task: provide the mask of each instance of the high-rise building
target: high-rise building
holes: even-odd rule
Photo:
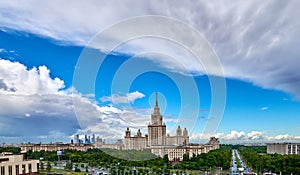
[[[77,133],[75,136],[74,134],[74,138],[73,143],[75,144],[79,144],[79,135]]]
[[[219,140],[212,136],[208,144],[189,144],[189,140],[188,131],[185,127],[183,131],[179,125],[176,131],[176,136],[171,136],[166,134],[166,126],[163,122],[163,117],[160,112],[158,101],[158,95],[156,92],[156,103],[153,112],[151,116],[151,122],[148,126],[148,135],[142,136],[140,129],[137,131],[137,135],[131,137],[131,131],[128,127],[125,133],[125,149],[130,150],[139,150],[150,149],[152,153],[158,156],[162,157],[168,153],[169,160],[174,161],[182,161],[184,153],[190,156],[196,155],[209,152],[211,150],[219,148]]]
[[[148,144],[149,146],[153,146],[166,145],[166,126],[163,122],[163,118],[161,114],[160,113],[160,109],[158,103],[158,95],[156,91],[156,103],[155,105],[153,114],[151,116],[151,124],[148,125]]]
[[[95,134],[93,134],[92,137],[91,143],[94,144],[95,142]]]

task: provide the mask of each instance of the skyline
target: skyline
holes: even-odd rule
[[[207,3],[203,1],[182,3],[176,1],[176,5],[183,9],[178,11],[167,1],[159,7],[156,3],[142,1],[134,5],[129,1],[122,6],[111,3],[98,4],[91,1],[83,4],[75,2],[65,9],[54,3],[36,1],[38,8],[31,6],[29,2],[3,1],[0,5],[0,48],[0,140],[7,143],[32,142],[69,141],[73,134],[94,134],[113,140],[123,138],[127,127],[133,128],[133,133],[140,128],[145,133],[155,101],[155,92],[159,92],[159,102],[169,133],[174,134],[178,124],[188,128],[192,142],[206,141],[213,134],[220,139],[222,143],[300,141],[300,94],[299,53],[297,49],[300,25],[296,18],[299,13],[296,9],[298,1],[279,2],[271,1],[260,2],[256,1],[248,2],[237,1],[230,4],[222,1],[222,6],[217,6],[218,2]],[[98,42],[97,37],[105,30],[121,21],[143,15],[159,15],[177,20],[197,30],[209,44],[217,56],[224,75],[217,74],[220,70],[210,72],[206,70],[214,70],[214,65],[198,64],[193,58],[194,54],[183,49],[182,45],[160,37],[143,37],[130,40],[119,45],[111,52],[107,51],[110,41],[120,40],[119,36],[106,35],[105,43]],[[217,110],[211,108],[213,97],[211,79],[226,80],[226,104],[223,116],[209,116]],[[82,81],[74,82],[74,75],[85,67],[95,68],[96,58],[102,55],[107,55],[95,77],[90,72],[84,72]],[[218,117],[222,118],[215,133],[201,133],[207,123]],[[203,55],[202,61],[208,61],[206,51],[201,50],[197,42],[181,33],[174,33],[190,43],[192,47],[202,51]],[[87,50],[90,60],[83,65],[77,63]],[[80,8],[88,9],[86,13],[76,13]],[[134,70],[147,70],[142,74],[135,74]],[[133,33],[139,33],[140,28],[133,28]],[[120,35],[127,32],[126,28],[122,28]],[[189,83],[191,81],[195,82],[195,89]],[[131,11],[132,6],[141,9]],[[159,26],[154,26],[158,31],[163,29]],[[57,13],[51,13],[50,9],[55,9]],[[181,91],[197,93],[190,93],[180,94]],[[89,82],[95,78],[95,85]],[[132,79],[132,82],[121,81]],[[194,99],[199,96],[199,101]]]

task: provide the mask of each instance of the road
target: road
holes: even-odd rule
[[[243,161],[238,151],[234,149],[232,151],[232,165],[231,172],[232,174],[236,174],[238,173],[238,169],[236,159],[236,155],[238,159],[239,160],[241,165],[243,169],[243,172],[246,173],[250,173],[251,171],[252,170],[248,169],[246,165]]]
[[[237,156],[240,161],[240,163],[242,167],[243,168],[245,173],[248,173],[249,171],[247,167],[243,161],[240,155],[239,156],[239,152],[236,150],[235,151]]]
[[[232,150],[232,163],[231,174],[236,174],[238,170],[237,167],[235,153],[236,150]]]

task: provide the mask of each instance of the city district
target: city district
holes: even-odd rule
[[[36,157],[39,156],[47,156],[47,168],[51,166],[49,162],[57,161],[54,155],[57,153],[58,163],[61,155],[64,155],[64,150],[68,151],[71,156],[64,160],[64,168],[69,167],[70,172],[82,171],[83,166],[88,174],[132,174],[136,173],[136,169],[133,165],[130,171],[125,168],[121,171],[120,157],[117,158],[114,166],[118,166],[118,172],[107,167],[110,161],[105,163],[106,170],[95,170],[91,163],[85,164],[81,163],[79,159],[73,159],[79,151],[89,154],[93,154],[92,150],[97,150],[106,149],[122,151],[147,151],[162,159],[156,161],[158,165],[160,160],[164,160],[164,165],[159,165],[166,168],[164,173],[161,168],[158,169],[152,168],[151,172],[148,167],[141,168],[137,171],[148,174],[148,170],[153,174],[171,174],[168,168],[176,169],[173,174],[188,174],[187,169],[197,170],[197,174],[254,174],[275,175],[270,170],[281,173],[300,172],[299,164],[295,166],[290,162],[300,162],[299,156],[300,154],[300,144],[294,143],[270,143],[265,147],[260,147],[253,152],[256,147],[244,149],[244,147],[240,148],[233,145],[220,145],[219,138],[211,137],[207,144],[202,144],[190,143],[187,128],[182,129],[179,125],[176,131],[176,135],[172,136],[166,133],[166,126],[163,122],[163,117],[160,112],[157,93],[156,94],[156,101],[154,109],[151,115],[151,121],[148,127],[148,133],[143,136],[140,130],[133,136],[129,127],[125,131],[124,142],[121,138],[114,144],[108,144],[102,139],[94,135],[90,136],[85,135],[84,140],[80,139],[76,134],[69,144],[60,142],[47,144],[36,144],[30,143],[20,144],[18,155],[10,152],[2,152],[0,156],[0,175],[38,174],[45,168],[44,161],[44,157]],[[275,157],[268,157],[264,158],[278,163],[280,161],[279,166],[273,166],[263,162],[260,152],[264,155],[275,155]],[[98,156],[99,160],[103,159],[103,154],[99,152],[93,156]],[[296,155],[299,157],[279,157],[276,155]],[[220,150],[215,152],[212,157],[206,157],[204,153],[209,153]],[[198,164],[192,163],[188,164],[184,162],[194,161]],[[246,164],[241,158],[248,158]],[[251,159],[244,155],[252,155]],[[281,167],[282,162],[287,164]],[[183,166],[176,166],[181,164],[183,161]],[[82,167],[78,168],[80,162]],[[49,168],[48,173],[51,172],[51,168]],[[87,163],[88,159],[87,160],[81,159]],[[193,175],[196,172],[190,171]],[[222,172],[223,168],[227,171]],[[75,162],[76,168],[72,162]],[[185,168],[184,173],[181,170]],[[132,164],[139,164],[137,162]]]

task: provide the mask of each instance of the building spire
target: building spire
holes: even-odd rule
[[[154,114],[159,115],[160,115],[160,109],[158,103],[158,92],[156,92],[156,103],[154,109]]]
[[[156,103],[155,105],[153,114],[151,116],[151,121],[152,125],[157,125],[161,126],[162,124],[162,115],[160,114],[160,110],[158,102],[158,92],[155,92],[156,96]]]
[[[156,92],[156,105],[158,108],[158,92]]]

